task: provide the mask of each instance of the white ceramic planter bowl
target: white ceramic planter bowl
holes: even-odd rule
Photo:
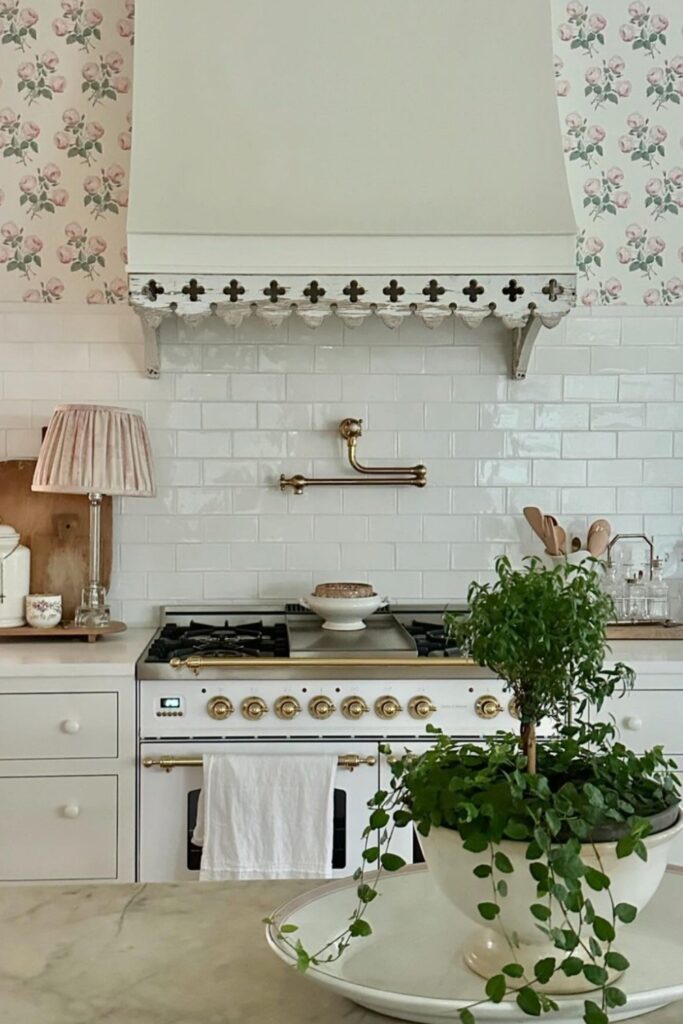
[[[386,598],[375,595],[371,597],[359,598],[337,597],[320,597],[311,595],[305,599],[301,599],[301,603],[323,619],[322,628],[327,630],[340,631],[360,630],[366,628],[364,620],[375,612],[386,602]]]
[[[430,871],[444,896],[479,927],[463,945],[465,963],[476,973],[487,978],[498,973],[513,957],[504,933],[516,932],[521,943],[514,956],[533,978],[533,965],[543,957],[558,956],[558,951],[540,930],[529,910],[530,905],[539,901],[536,895],[536,884],[530,875],[525,855],[527,843],[504,840],[497,848],[508,856],[514,867],[513,873],[504,876],[508,886],[508,895],[500,899],[501,913],[498,918],[484,926],[476,905],[492,900],[491,879],[477,879],[472,870],[479,863],[488,862],[488,854],[474,854],[464,849],[460,834],[450,829],[433,828],[428,837],[418,836]],[[683,814],[674,826],[644,840],[648,853],[647,863],[635,855],[619,860],[616,855],[616,843],[598,843],[600,863],[591,845],[583,845],[580,855],[586,864],[604,872],[611,878],[610,890],[615,903],[624,902],[632,904],[639,910],[646,906],[660,885],[667,863],[671,843],[683,828]],[[572,994],[593,989],[582,975],[567,977],[559,972],[544,989],[551,994]],[[608,893],[590,891],[590,897],[597,914],[612,919]],[[553,927],[565,927],[562,916],[554,917],[547,923]],[[571,955],[582,956],[579,948]]]

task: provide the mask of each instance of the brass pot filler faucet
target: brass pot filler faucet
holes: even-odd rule
[[[283,492],[288,488],[292,488],[295,494],[302,494],[306,486],[371,485],[387,485],[394,486],[407,484],[421,488],[427,485],[427,468],[420,464],[410,467],[368,467],[359,463],[356,456],[358,438],[362,436],[362,419],[346,418],[339,425],[339,433],[346,442],[349,462],[352,468],[360,475],[356,477],[330,478],[309,478],[299,474],[287,478],[283,473],[280,478],[280,488]]]

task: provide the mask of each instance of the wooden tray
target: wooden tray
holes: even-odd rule
[[[608,625],[606,629],[607,639],[618,640],[683,640],[683,624],[672,622],[671,624],[639,623],[623,623]]]
[[[123,622],[113,621],[105,627],[97,628],[79,627],[72,624],[63,624],[50,628],[44,628],[27,626],[4,628],[0,628],[0,640],[21,638],[26,639],[82,639],[92,643],[104,636],[120,633],[126,630],[127,626]]]

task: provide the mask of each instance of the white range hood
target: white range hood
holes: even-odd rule
[[[375,315],[392,327],[415,315],[433,327],[454,314],[471,327],[493,315],[515,331],[514,375],[524,376],[532,336],[540,325],[554,326],[575,301],[575,223],[568,190],[554,90],[550,0],[526,0],[523,13],[508,0],[199,0],[138,0],[136,7],[135,85],[128,251],[131,300],[147,328],[149,374],[158,374],[154,332],[165,317],[179,316],[195,324],[214,314],[233,325],[254,314],[275,327],[294,314],[313,327],[335,314],[352,327]]]

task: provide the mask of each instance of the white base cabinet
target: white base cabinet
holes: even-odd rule
[[[3,679],[0,695],[0,883],[84,881],[134,881],[135,834],[135,679],[131,676],[94,676]]]

